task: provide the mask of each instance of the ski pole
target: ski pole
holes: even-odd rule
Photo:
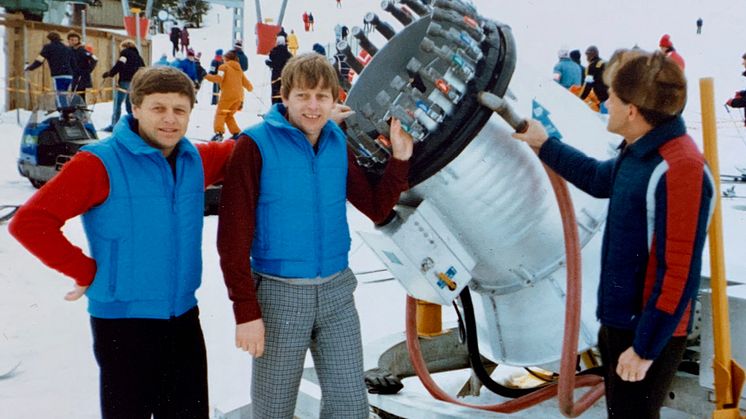
[[[725,109],[729,116],[729,118],[734,125],[736,129],[739,138],[746,147],[746,138],[744,138],[743,131],[742,133],[741,128],[733,116],[730,110],[730,107],[726,104],[724,104]]]

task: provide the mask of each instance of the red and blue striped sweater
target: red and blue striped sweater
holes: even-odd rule
[[[541,160],[577,187],[595,197],[609,199],[608,215],[603,237],[597,315],[601,323],[606,326],[635,331],[633,346],[636,353],[644,359],[655,359],[672,336],[685,336],[691,324],[691,311],[699,289],[702,255],[709,221],[714,205],[714,182],[703,156],[686,132],[683,120],[678,117],[654,128],[630,146],[623,142],[618,157],[605,161],[598,161],[551,137],[542,147],[539,154]]]

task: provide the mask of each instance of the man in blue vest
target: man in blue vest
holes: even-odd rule
[[[597,316],[601,324],[598,341],[604,368],[607,412],[610,418],[657,418],[685,349],[700,281],[702,257],[709,219],[713,207],[714,181],[703,156],[686,130],[681,114],[686,101],[687,87],[683,72],[675,62],[660,52],[650,53],[632,50],[618,52],[612,59],[604,77],[609,89],[607,130],[623,137],[617,157],[604,161],[598,161],[548,135],[540,123],[532,119],[526,133],[512,135],[534,147],[543,162],[580,189],[596,197],[610,199],[602,244],[601,273],[598,292]]]
[[[37,192],[15,215],[9,229],[18,240],[44,263],[75,280],[74,289],[64,297],[71,302],[87,295],[95,356],[100,368],[101,415],[104,419],[155,418],[209,418],[206,355],[195,293],[201,282],[201,245],[205,187],[222,179],[224,166],[233,148],[234,141],[193,146],[184,136],[195,100],[194,84],[181,71],[170,67],[150,67],[137,72],[131,83],[132,113],[118,121],[111,137],[85,147],[66,164],[58,175]],[[90,257],[68,240],[60,229],[66,221],[81,214],[90,249]]]
[[[350,237],[346,214],[346,199],[377,224],[387,219],[401,192],[408,188],[407,174],[413,147],[412,138],[403,131],[398,120],[391,121],[392,156],[380,181],[371,183],[347,146],[345,133],[330,119],[339,91],[337,74],[327,59],[313,52],[290,58],[282,73],[281,104],[274,104],[262,123],[242,131],[228,165],[222,193],[218,233],[218,247],[221,265],[236,319],[236,346],[254,356],[251,389],[254,418],[292,419],[307,350],[311,350],[322,393],[320,418],[369,418],[369,409],[364,381],[360,326],[353,295],[357,282],[348,265]]]

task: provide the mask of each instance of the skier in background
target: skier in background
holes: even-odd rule
[[[211,62],[208,73],[213,75],[217,74],[219,66],[223,64],[223,50],[218,48],[215,52],[215,56]],[[217,83],[213,83],[213,92],[211,102],[212,105],[216,105],[218,102],[220,90],[220,85]]]
[[[177,26],[173,26],[171,30],[169,38],[172,44],[172,56],[176,56],[177,52],[179,52],[179,45],[181,37],[181,31]]]
[[[308,12],[304,12],[302,16],[302,19],[304,26],[305,31],[308,32],[309,30],[310,25]]]
[[[86,89],[93,87],[92,83],[91,74],[97,64],[98,60],[96,56],[92,53],[92,47],[83,45],[79,34],[71,31],[67,35],[68,44],[73,52],[73,56],[76,64],[74,71],[72,86],[72,91],[78,95],[84,105],[86,102]]]
[[[582,65],[581,60],[581,53],[578,49],[570,51],[570,59],[574,62],[580,67],[581,71],[581,81],[580,85],[572,86],[569,90],[574,94],[579,97],[582,92],[584,87],[586,75],[586,68]]]
[[[279,31],[276,35],[277,37],[281,36],[287,39],[288,34],[286,32],[284,28],[284,26],[281,26]]]
[[[558,52],[558,56],[559,60],[553,68],[553,80],[563,86],[564,88],[569,89],[573,86],[577,86],[581,84],[582,68],[576,63],[571,60],[567,49],[560,49]]]
[[[276,40],[276,46],[270,51],[268,59],[264,62],[271,68],[271,96],[272,104],[281,103],[282,99],[280,94],[282,83],[281,73],[288,60],[293,56],[289,51],[286,45],[286,41],[284,37],[278,36]]]
[[[729,99],[726,103],[727,107],[738,108],[744,108],[744,123],[746,126],[746,90],[742,90],[735,92],[734,97]],[[742,56],[742,64],[744,67],[746,69],[746,52]],[[746,70],[742,74],[744,76],[746,76]],[[726,108],[730,112],[730,111]]]
[[[249,66],[248,62],[248,58],[243,50],[242,40],[236,40],[233,48],[234,49],[230,50],[236,54],[241,68],[243,72],[247,71]]]
[[[214,119],[214,126],[215,134],[210,141],[222,141],[225,130],[225,125],[227,125],[230,133],[235,137],[240,133],[240,128],[234,118],[234,114],[241,109],[243,102],[243,88],[249,92],[253,91],[253,86],[246,77],[240,66],[237,55],[234,51],[230,51],[223,56],[225,62],[218,68],[218,72],[214,75],[210,74],[206,75],[206,79],[214,83],[220,83],[221,91]]]
[[[604,83],[603,76],[606,64],[604,60],[599,57],[599,51],[596,46],[592,45],[587,48],[585,52],[587,63],[587,71],[585,81],[585,86],[580,96],[580,98],[584,101],[593,109],[598,112],[606,113],[604,103],[608,98],[608,88]]]
[[[337,23],[334,28],[335,37],[335,41],[338,42],[341,40],[342,36],[342,28],[341,24]]]
[[[44,45],[40,53],[31,64],[24,68],[24,72],[32,71],[43,65],[44,61],[48,63],[54,84],[55,94],[56,107],[65,107],[69,105],[68,95],[69,95],[73,80],[73,76],[76,72],[75,68],[76,64],[73,52],[70,48],[62,43],[60,33],[52,31],[47,34],[47,38],[50,42]]]
[[[132,78],[140,68],[145,66],[144,62],[137,49],[134,41],[127,39],[120,44],[120,55],[115,65],[108,71],[101,75],[104,79],[118,75],[117,87],[114,91],[114,101],[111,125],[102,130],[111,133],[121,116],[121,106],[124,101],[127,114],[132,114],[132,108],[129,96],[129,89]]]
[[[703,24],[703,20],[701,17],[697,19],[696,23],[697,29],[697,33],[698,35],[701,34]]]
[[[685,61],[681,55],[677,52],[670,38],[670,34],[665,34],[660,38],[659,45],[660,49],[665,55],[673,60],[680,67],[682,71],[685,69]]]
[[[299,45],[297,36],[294,31],[295,30],[291,30],[290,34],[288,36],[287,41],[287,45],[289,50],[294,57],[296,55],[299,48]]]
[[[310,29],[312,31],[316,30],[314,28],[315,20],[313,14],[310,12],[309,11],[308,18]]]
[[[181,47],[181,51],[184,52],[189,49],[190,41],[190,35],[186,26],[184,26],[184,27],[181,31],[180,35]]]

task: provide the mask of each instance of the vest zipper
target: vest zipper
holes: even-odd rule
[[[316,255],[315,259],[316,267],[316,275],[321,277],[321,263],[323,256],[323,249],[322,244],[323,218],[321,215],[320,197],[319,188],[320,189],[317,163],[318,161],[318,154],[314,153],[312,161],[312,166],[314,190],[314,199],[315,209],[314,213],[316,218],[314,239],[316,242]]]
[[[170,203],[172,214],[174,214],[169,223],[171,232],[171,237],[177,237],[175,233],[176,227],[175,223],[177,222],[178,217],[175,215],[177,211],[176,204],[177,193],[176,180],[178,177],[178,158],[175,164],[175,170],[172,170],[171,165],[164,157],[163,162],[165,164],[166,176],[166,187],[170,189]],[[176,269],[172,269],[171,272],[172,277],[169,281],[169,317],[173,318],[175,315],[175,310],[176,288],[178,284],[178,266]],[[179,243],[177,243],[173,246],[174,258],[173,263],[178,263],[178,251]],[[178,152],[176,149],[172,152]]]

